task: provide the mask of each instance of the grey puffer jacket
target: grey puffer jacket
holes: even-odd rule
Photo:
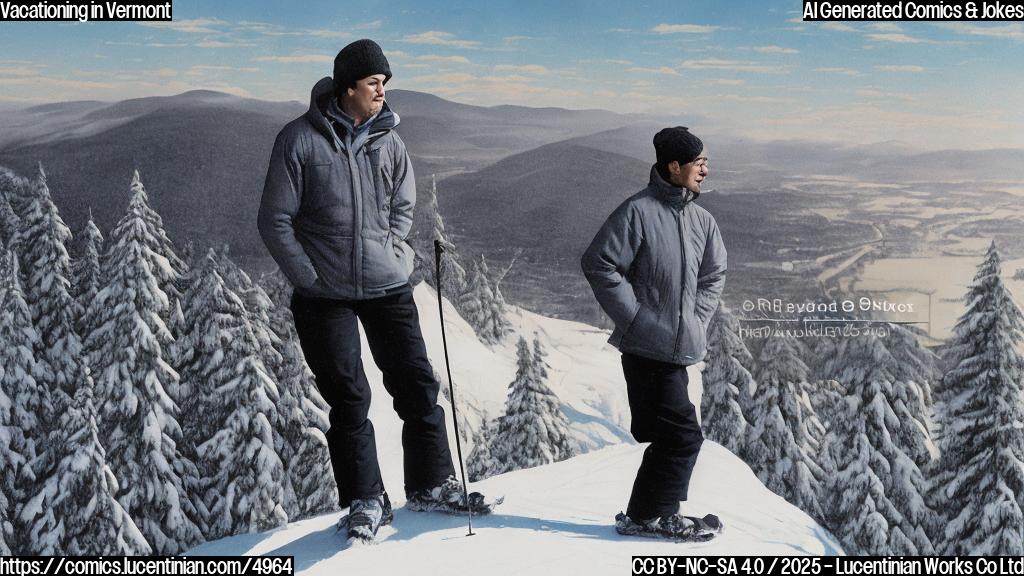
[[[307,296],[341,299],[364,299],[382,295],[387,290],[407,283],[413,267],[413,250],[405,241],[412,225],[415,200],[414,173],[404,143],[393,130],[400,118],[386,104],[371,122],[368,136],[357,150],[347,149],[324,114],[333,95],[333,81],[327,76],[314,85],[308,112],[284,126],[277,137],[271,156],[258,217],[259,231],[272,256],[298,292]]]
[[[582,268],[602,308],[613,320],[616,327],[608,341],[623,352],[680,365],[700,363],[706,352],[706,331],[724,286],[727,255],[716,221],[710,213],[693,202],[693,193],[670,185],[652,167],[650,183],[647,188],[627,199],[608,218],[582,257]]]

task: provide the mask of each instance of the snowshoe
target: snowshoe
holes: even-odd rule
[[[338,523],[338,531],[345,531],[350,545],[370,543],[374,542],[375,538],[380,527],[391,523],[393,519],[393,510],[389,499],[385,491],[380,496],[367,499],[354,499],[350,506],[349,513],[341,518]]]
[[[406,508],[413,511],[437,511],[455,515],[464,514],[471,511],[475,515],[485,515],[491,513],[495,507],[503,502],[503,497],[490,502],[486,501],[484,495],[478,492],[469,493],[468,501],[462,484],[454,476],[450,476],[440,485],[431,489],[417,491],[410,494],[407,501]]]
[[[719,518],[711,513],[702,518],[681,515],[677,513],[670,516],[637,521],[621,512],[616,517],[616,530],[619,534],[655,538],[662,538],[679,542],[705,542],[714,538],[722,532],[724,527]]]

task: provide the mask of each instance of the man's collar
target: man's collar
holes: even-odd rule
[[[687,204],[697,198],[697,194],[683,187],[675,186],[661,177],[656,164],[652,166],[649,185],[655,189],[659,198],[668,203],[677,209],[681,209]]]

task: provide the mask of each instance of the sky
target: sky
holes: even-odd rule
[[[0,106],[75,100],[115,101],[136,97],[175,94],[194,89],[210,89],[258,99],[308,101],[309,90],[320,77],[331,75],[333,56],[348,42],[369,36],[381,44],[395,74],[387,87],[426,91],[453,101],[486,106],[505,104],[692,116],[708,126],[756,139],[809,139],[863,145],[895,141],[920,149],[1024,148],[1024,110],[1017,104],[1024,93],[1024,23],[802,22],[800,1],[562,1],[470,2],[461,0],[346,2],[334,0],[215,2],[211,0],[173,0],[174,21],[161,23],[107,22],[66,23],[0,22]]]

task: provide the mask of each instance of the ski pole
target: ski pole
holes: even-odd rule
[[[449,383],[449,390],[457,451],[463,483],[469,528],[467,536],[474,535],[472,524],[472,511],[469,499],[468,487],[462,453],[453,383],[450,367],[443,313],[442,284],[440,263],[443,248],[439,239],[434,239],[435,254],[436,288],[446,369]]]

